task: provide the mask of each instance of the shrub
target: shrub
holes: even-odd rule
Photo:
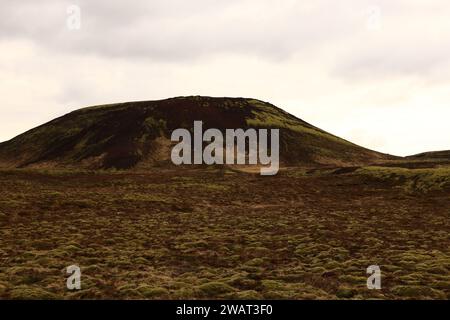
[[[144,297],[149,298],[160,298],[168,296],[169,292],[167,289],[160,287],[152,287],[145,285],[138,287],[138,290]]]
[[[446,295],[441,291],[430,288],[429,287],[413,285],[409,286],[400,285],[395,287],[391,290],[394,294],[401,297],[410,298],[423,298],[425,297],[437,299],[446,299]]]
[[[337,290],[336,295],[339,298],[348,299],[352,298],[356,294],[355,290],[348,288],[347,288],[342,287]]]
[[[10,298],[12,299],[25,300],[50,300],[57,299],[57,296],[54,294],[41,288],[22,285],[14,288],[10,291]]]
[[[234,288],[224,283],[220,282],[210,282],[202,285],[200,285],[198,289],[204,294],[208,296],[213,296],[220,295],[226,293],[228,293],[234,291]]]

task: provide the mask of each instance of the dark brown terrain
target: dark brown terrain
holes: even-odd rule
[[[91,107],[77,110],[31,130],[9,141],[0,144],[0,165],[8,167],[50,168],[127,169],[138,167],[149,167],[171,164],[170,157],[171,142],[170,138],[172,131],[178,128],[192,129],[195,120],[203,120],[204,129],[215,128],[222,130],[229,128],[279,128],[282,132],[280,139],[280,159],[284,165],[347,165],[367,163],[394,158],[383,154],[366,149],[339,138],[309,124],[270,104],[256,99],[236,98],[216,98],[195,96],[174,98],[165,100],[133,102]]]
[[[145,102],[81,109],[28,132],[0,145],[0,159],[3,167],[0,171],[0,299],[101,299],[203,299],[207,298],[256,299],[450,299],[450,158],[441,153],[402,158],[389,156],[362,148],[326,133],[276,108],[246,99],[221,99],[191,97],[159,102]],[[246,167],[212,166],[172,166],[168,160],[167,132],[184,121],[187,128],[197,119],[204,120],[208,127],[248,127],[258,124],[281,128],[283,166],[276,176],[262,176]],[[73,264],[80,265],[82,289],[77,291],[66,290],[66,267]],[[379,264],[382,274],[382,290],[368,290],[366,267]],[[182,113],[185,103],[190,112]]]

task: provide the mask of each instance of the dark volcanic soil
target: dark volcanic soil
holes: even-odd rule
[[[3,170],[0,174],[0,298],[152,298],[270,298],[309,299],[332,298],[381,298],[398,299],[419,298],[450,299],[450,210],[448,170],[420,171],[397,168],[365,168],[314,170],[291,168],[271,177],[210,167],[201,169],[153,170],[145,172],[88,172]],[[82,272],[82,290],[71,292],[65,288],[66,267],[73,264],[80,265]],[[382,290],[366,289],[366,267],[379,264],[382,274]]]
[[[24,168],[28,167],[103,169],[109,168],[124,169],[133,168],[142,163],[159,166],[168,161],[170,154],[165,148],[170,142],[171,133],[178,128],[193,129],[194,120],[203,121],[203,129],[214,128],[224,131],[226,129],[275,128],[280,130],[280,159],[283,164],[292,165],[340,165],[365,164],[380,160],[386,160],[392,157],[361,147],[327,133],[270,104],[256,99],[237,98],[181,97],[156,101],[131,102],[85,108],[77,110],[26,132],[9,141],[0,143],[0,167],[13,168]]]

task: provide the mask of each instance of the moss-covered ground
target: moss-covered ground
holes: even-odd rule
[[[0,170],[0,299],[96,299],[100,298],[135,299],[229,298],[234,299],[450,299],[450,225],[449,174],[446,168],[413,170],[397,168],[366,167],[349,170],[315,170],[296,168],[283,170],[275,177],[264,177],[254,174],[210,168],[169,170],[156,168],[146,172],[117,172]],[[66,287],[66,267],[73,264],[80,265],[82,290],[69,292]],[[382,290],[368,290],[366,286],[366,267],[379,264],[382,274]]]

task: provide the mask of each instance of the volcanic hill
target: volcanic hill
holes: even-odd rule
[[[28,131],[6,142],[0,143],[0,166],[5,167],[74,167],[94,169],[106,169],[110,168],[125,169],[170,164],[170,150],[175,143],[170,141],[171,132],[178,128],[185,128],[192,131],[194,120],[203,120],[203,130],[214,127],[220,130],[242,128],[280,128],[280,160],[282,165],[300,165],[307,166],[328,165],[341,166],[361,165],[394,158],[393,157],[363,148],[326,132],[280,109],[269,103],[254,99],[240,98],[218,98],[198,96],[191,96],[155,101],[130,102],[96,106],[79,109]]]

